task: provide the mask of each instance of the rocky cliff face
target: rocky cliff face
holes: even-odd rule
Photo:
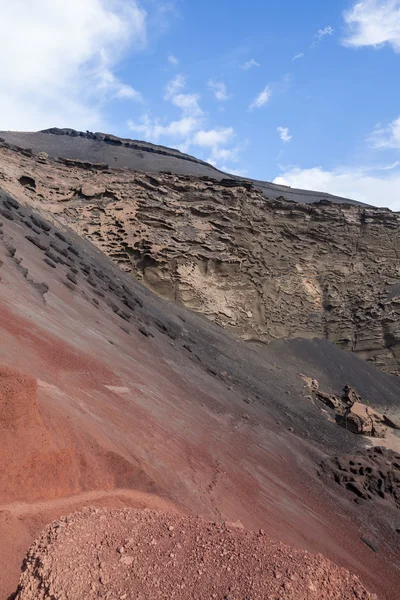
[[[21,200],[45,211],[89,239],[122,267],[158,294],[201,312],[227,329],[248,340],[268,342],[276,338],[323,337],[393,373],[400,373],[400,215],[387,210],[323,200],[316,203],[301,204],[284,198],[266,199],[264,191],[248,182],[202,176],[139,172],[126,169],[111,169],[108,165],[54,158],[20,149],[3,141],[0,145],[0,185]]]

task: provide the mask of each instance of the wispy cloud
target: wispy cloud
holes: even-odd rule
[[[269,100],[272,94],[271,88],[268,84],[255,98],[252,102],[249,107],[250,110],[253,110],[255,108],[260,108],[266,104]]]
[[[221,102],[226,101],[228,100],[230,96],[229,95],[227,91],[227,88],[225,83],[220,81],[209,80],[208,85],[208,86],[213,92],[216,99]]]
[[[241,65],[242,70],[249,70],[253,68],[257,68],[260,67],[260,64],[253,58]]]
[[[311,44],[310,48],[315,48],[321,41],[324,37],[328,36],[332,36],[334,32],[334,29],[329,25],[321,29],[319,29],[316,34],[315,34],[313,43]]]
[[[293,62],[300,59],[304,57],[306,55],[303,53],[299,53],[295,55],[294,55],[292,59],[292,63]]]
[[[369,138],[369,142],[374,148],[379,149],[400,149],[400,115],[398,118],[392,121],[392,122],[385,126],[378,125],[373,132]]]
[[[348,29],[347,35],[342,42],[346,46],[355,48],[369,46],[379,47],[388,44],[392,47],[395,52],[400,52],[400,0],[366,0],[364,1],[355,3],[353,7],[344,13],[344,20]]]
[[[169,54],[168,57],[168,62],[173,65],[176,66],[179,64],[179,60],[172,54]]]
[[[287,143],[291,141],[292,137],[293,136],[289,134],[289,129],[285,127],[278,127],[277,130],[278,134],[279,133],[281,140],[285,143]]]

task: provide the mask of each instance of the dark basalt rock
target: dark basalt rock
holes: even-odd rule
[[[50,266],[50,267],[55,269],[57,265],[51,260],[47,257],[46,257],[43,259],[46,264]]]
[[[40,229],[41,229],[46,232],[48,232],[51,230],[51,226],[47,223],[38,217],[34,215],[31,215],[31,219],[34,224]]]
[[[12,209],[12,208],[17,210],[20,208],[20,204],[15,199],[10,196],[7,196],[6,199],[3,200],[3,204],[6,205]]]
[[[379,446],[362,450],[352,455],[338,456],[325,460],[321,465],[324,473],[329,477],[333,478],[335,482],[363,500],[387,500],[400,509],[400,455],[391,450]]]
[[[54,235],[63,242],[67,244],[68,243],[69,243],[67,239],[61,232],[55,230]]]
[[[68,272],[66,276],[68,280],[72,282],[72,283],[76,285],[77,283],[77,279],[74,273],[72,272]]]
[[[50,247],[60,254],[61,255],[65,257],[68,257],[68,250],[64,248],[63,249],[60,245],[53,241],[50,241]]]
[[[12,212],[8,209],[0,207],[0,214],[5,218],[11,221],[13,221],[14,220],[14,216]]]
[[[29,236],[25,236],[27,240],[43,251],[49,250],[48,249],[48,244],[42,241],[37,237],[33,237],[35,236],[27,235]]]

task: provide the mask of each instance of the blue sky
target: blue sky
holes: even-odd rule
[[[1,64],[0,129],[32,130],[54,126],[104,131],[179,148],[231,172],[299,187],[319,189],[400,210],[400,0],[337,0],[333,2],[285,0],[278,2],[266,0],[203,0],[197,3],[192,0],[68,0],[0,0],[3,45],[11,50],[9,60]]]

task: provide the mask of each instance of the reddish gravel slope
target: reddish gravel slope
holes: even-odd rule
[[[270,599],[301,600],[372,600],[377,597],[368,593],[357,578],[344,569],[340,569],[320,555],[313,555],[272,541],[262,530],[256,533],[237,527],[207,522],[199,518],[127,509],[113,510],[89,508],[58,521],[47,527],[28,553],[16,598],[18,600],[118,599],[153,600],[168,598],[206,600]]]

